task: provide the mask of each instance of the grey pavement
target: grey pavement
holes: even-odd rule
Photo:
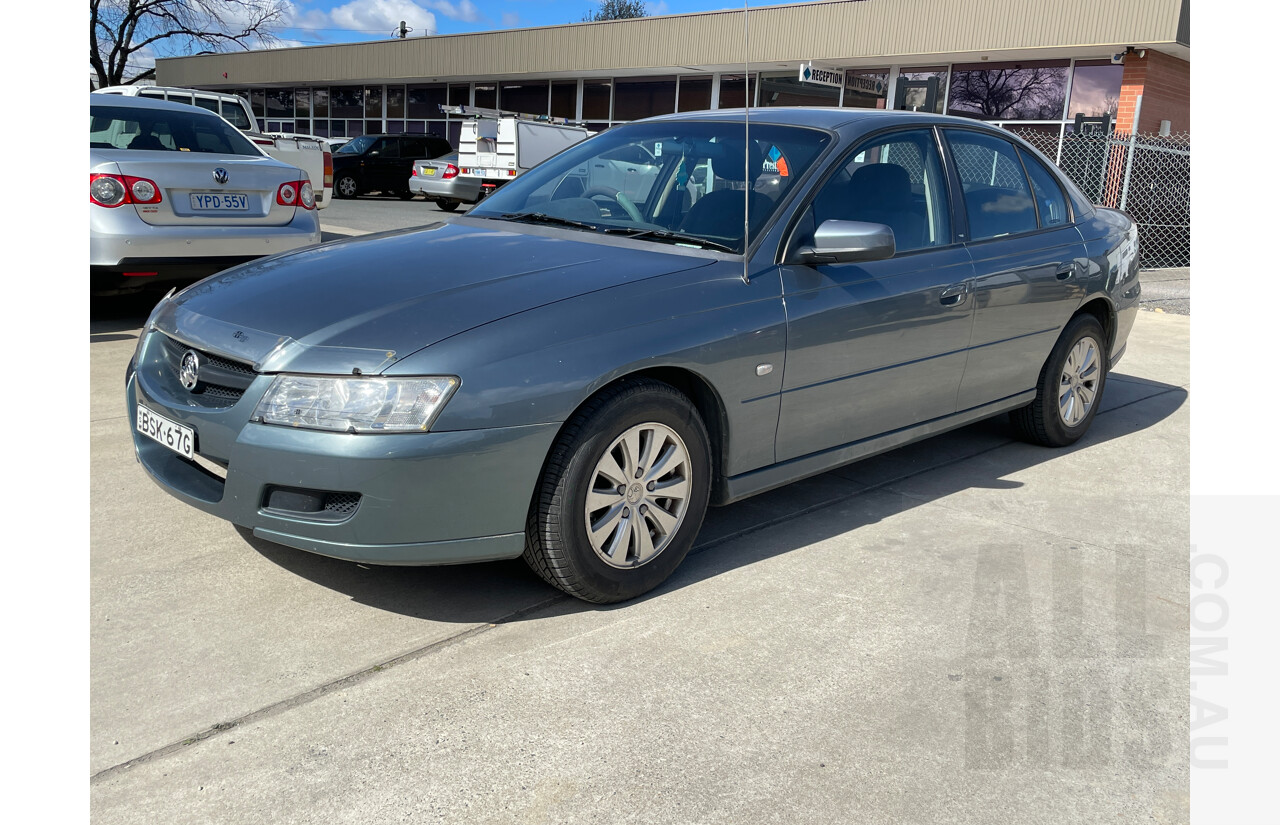
[[[91,330],[91,656],[90,803],[95,823],[158,822],[872,822],[1188,822],[1187,555],[1189,540],[1189,317],[1142,311],[1090,435],[1068,450],[1047,450],[1013,441],[1003,419],[984,422],[709,513],[694,552],[666,585],[636,602],[600,609],[556,594],[517,561],[445,568],[380,568],[340,562],[265,543],[175,501],[150,482],[132,457],[121,379],[145,305],[96,308]]]
[[[1144,270],[1141,274],[1142,291],[1140,303],[1144,309],[1182,315],[1190,315],[1190,289],[1191,271],[1189,267],[1179,268]]]

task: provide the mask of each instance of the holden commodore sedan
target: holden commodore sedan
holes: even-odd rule
[[[311,184],[304,171],[270,157],[223,118],[203,108],[141,97],[90,94],[90,272],[93,292],[103,294],[136,289],[147,283],[170,280],[193,281],[242,262],[322,241]]]
[[[1084,436],[1098,410],[1109,369],[1122,357],[1138,304],[1137,232],[1125,214],[1093,205],[1034,149],[999,129],[968,120],[914,113],[827,109],[754,110],[747,129],[741,111],[687,113],[621,125],[566,150],[497,191],[469,213],[429,225],[275,256],[216,275],[163,300],[148,319],[128,371],[127,395],[138,461],[169,494],[276,543],[342,559],[386,565],[434,565],[523,557],[548,583],[584,600],[605,604],[636,597],[665,581],[689,551],[709,505],[722,505],[990,416],[1007,414],[1016,433],[1037,444],[1063,447]],[[641,152],[655,160],[626,191],[591,176],[599,158]]]

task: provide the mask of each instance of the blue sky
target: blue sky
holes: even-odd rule
[[[279,30],[280,45],[309,45],[389,39],[401,20],[405,20],[413,38],[428,33],[445,34],[581,22],[585,14],[598,6],[590,0],[412,0],[291,0],[292,10],[288,24]],[[652,0],[647,4],[650,14],[673,14],[741,7],[730,0]],[[773,3],[753,0],[752,6],[777,4]]]

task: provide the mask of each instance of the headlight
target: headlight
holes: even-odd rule
[[[254,415],[255,419],[265,423],[332,431],[385,433],[426,431],[460,382],[453,377],[385,378],[353,377],[325,377],[301,375],[278,375],[258,405]]]

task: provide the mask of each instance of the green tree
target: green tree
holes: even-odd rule
[[[643,0],[600,0],[598,9],[587,13],[582,20],[586,22],[593,22],[644,17],[648,15],[646,4]]]
[[[155,77],[154,69],[138,66],[138,58],[215,52],[235,46],[244,48],[276,42],[272,31],[280,25],[289,6],[287,0],[90,0],[90,63],[99,87],[134,83]]]

